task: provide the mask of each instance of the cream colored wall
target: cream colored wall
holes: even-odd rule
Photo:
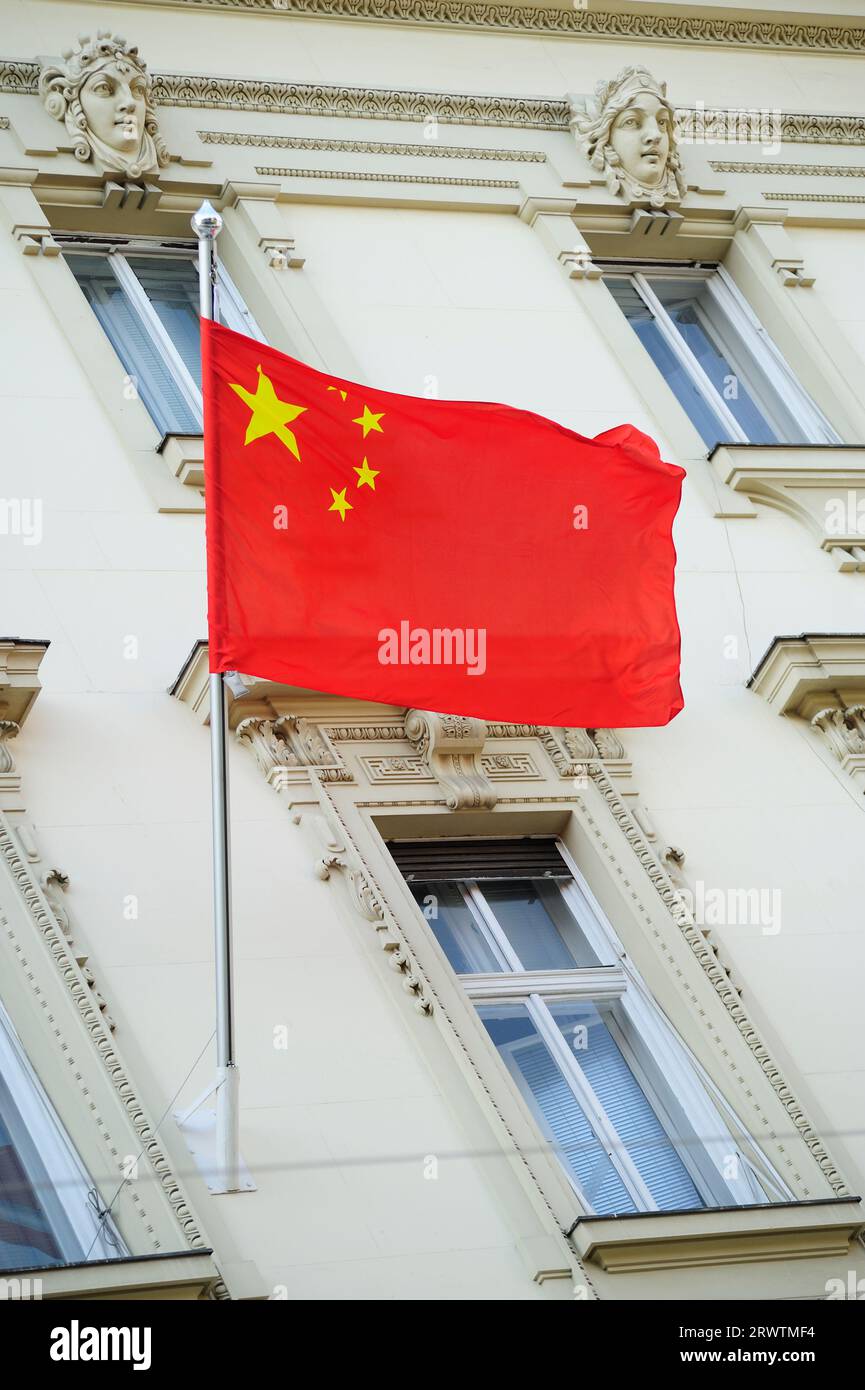
[[[308,259],[302,274],[328,307],[367,378],[386,388],[421,395],[435,376],[440,396],[508,400],[593,434],[629,418],[690,470],[676,532],[686,708],[670,728],[624,734],[640,787],[663,841],[686,849],[685,878],[714,886],[782,888],[783,929],[718,928],[752,1013],[856,1192],[865,1186],[865,1028],[858,996],[865,956],[861,799],[742,683],[776,633],[862,630],[862,575],[841,575],[795,522],[760,507],[757,520],[714,520],[708,463],[675,457],[664,412],[638,395],[584,307],[588,285],[568,283],[532,228],[505,214],[292,203],[283,218]],[[117,1038],[154,1113],[199,1091],[211,1074],[208,748],[202,728],[165,692],[205,625],[202,517],[158,515],[82,363],[45,306],[46,263],[25,260],[6,232],[0,239],[0,320],[15,327],[0,343],[4,433],[0,495],[44,497],[45,541],[36,548],[3,538],[2,630],[52,641],[41,670],[44,689],[15,751],[45,858],[71,875],[66,900],[118,1024]],[[213,1241],[258,1264],[266,1288],[285,1287],[291,1297],[570,1298],[568,1281],[533,1284],[516,1243],[545,1229],[532,1199],[490,1151],[490,1131],[435,1026],[416,1014],[338,887],[313,877],[314,831],[294,826],[245,753],[232,758],[238,1021],[243,1083],[243,1153],[259,1187],[254,1197],[209,1199],[178,1139],[168,1137]],[[641,60],[668,80],[675,101],[856,110],[861,79],[857,58],[602,43],[168,10],[30,1],[5,5],[8,56],[54,53],[82,29],[112,26],[135,37],[151,68],[367,85],[559,95]],[[793,229],[827,305],[860,351],[863,338],[848,284],[865,232]],[[425,1181],[418,1155],[455,1154],[437,1181]],[[630,1282],[600,1281],[608,1296],[645,1296]],[[778,1270],[748,1270],[755,1297]],[[162,127],[170,138],[186,114],[166,109]],[[274,1050],[273,1029],[288,1026],[289,1050]],[[229,154],[214,148],[215,169],[232,172]],[[138,897],[138,920],[124,919],[126,897]],[[127,636],[139,639],[137,659],[123,657]],[[664,1286],[681,1295],[682,1276]]]

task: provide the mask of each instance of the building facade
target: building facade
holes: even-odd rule
[[[865,741],[865,289],[865,119],[858,111],[865,16],[840,0],[794,6],[683,3],[495,4],[343,0],[4,0],[0,77],[0,300],[2,307],[0,750],[0,1273],[5,1297],[452,1300],[828,1299],[861,1297],[865,1121],[862,1019]],[[492,722],[299,691],[242,672],[231,693],[232,847],[242,1166],[240,1191],[214,1192],[213,997],[203,455],[193,213],[206,198],[222,213],[218,299],[222,322],[343,379],[416,396],[507,401],[592,436],[627,420],[688,471],[675,532],[685,709],[666,729],[564,729]]]

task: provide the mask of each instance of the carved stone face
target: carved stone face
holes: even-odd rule
[[[651,92],[643,92],[636,95],[630,105],[615,118],[610,131],[610,142],[624,169],[632,178],[650,188],[660,185],[664,179],[671,146],[671,118],[669,108]]]
[[[90,131],[108,147],[122,154],[135,155],[143,140],[146,100],[146,78],[129,64],[117,60],[107,65],[87,79],[81,88],[80,101]]]

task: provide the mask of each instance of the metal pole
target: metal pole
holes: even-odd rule
[[[212,1191],[231,1192],[240,1190],[239,1122],[239,1073],[234,1056],[233,966],[231,939],[231,899],[227,744],[228,722],[224,680],[221,674],[211,674],[209,679],[212,789],[213,893],[215,945],[216,1021],[216,1152]],[[210,320],[216,317],[216,239],[222,229],[223,218],[206,200],[191,219],[198,242],[200,317]]]

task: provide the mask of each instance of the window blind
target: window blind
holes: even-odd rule
[[[571,879],[572,875],[552,837],[524,837],[520,838],[489,838],[394,841],[387,842],[389,850],[405,879],[448,881],[474,879],[481,881],[540,878]]]

